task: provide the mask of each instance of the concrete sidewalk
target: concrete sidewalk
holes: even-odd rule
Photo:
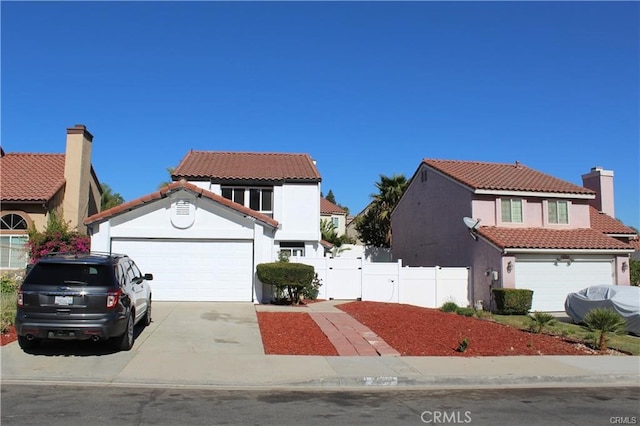
[[[540,356],[464,358],[453,357],[347,356],[284,356],[264,354],[255,312],[277,308],[261,305],[257,307],[249,303],[155,302],[153,324],[141,330],[130,352],[113,352],[107,346],[81,342],[54,342],[28,354],[23,352],[15,342],[0,348],[2,383],[35,383],[98,384],[102,386],[153,386],[249,388],[371,389],[392,387],[445,389],[459,388],[614,386],[640,386],[640,356]],[[305,307],[310,313],[331,314],[332,307],[318,304]]]

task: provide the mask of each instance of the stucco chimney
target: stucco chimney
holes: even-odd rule
[[[89,133],[84,125],[76,124],[75,126],[67,129],[64,176],[66,181],[64,194],[63,211],[65,222],[69,223],[71,228],[76,230],[82,233],[86,233],[86,228],[82,223],[88,212],[91,172],[91,162],[92,142],[93,136]]]
[[[596,198],[589,201],[592,206],[601,212],[605,213],[615,219],[614,194],[614,188],[613,181],[614,171],[605,170],[600,166],[596,167],[593,167],[589,173],[582,175],[583,186],[596,192]]]

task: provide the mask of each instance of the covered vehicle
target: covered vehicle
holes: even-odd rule
[[[627,322],[627,331],[636,335],[640,335],[640,287],[611,285],[598,285],[586,288],[574,293],[568,294],[565,303],[565,311],[570,318],[576,323],[580,323],[584,322],[584,318],[589,311],[596,308],[607,308],[613,310],[622,316]]]

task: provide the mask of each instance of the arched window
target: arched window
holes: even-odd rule
[[[3,216],[0,220],[0,229],[5,230],[27,230],[27,223],[25,219],[19,214],[11,213],[12,214],[7,214]]]
[[[12,213],[1,216],[0,220],[0,230],[5,231],[14,231],[10,234],[4,234],[0,235],[0,269],[21,269],[26,266],[28,257],[26,250],[26,244],[28,240],[26,233],[27,227],[27,221],[19,214]],[[25,231],[21,233],[15,231]]]

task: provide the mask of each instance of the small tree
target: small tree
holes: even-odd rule
[[[585,323],[590,330],[597,333],[596,344],[600,351],[604,351],[606,348],[606,337],[607,333],[622,334],[626,329],[626,320],[616,312],[610,309],[604,308],[596,308],[586,313],[584,320]]]
[[[26,244],[31,263],[52,252],[86,253],[90,251],[90,237],[81,234],[76,231],[70,231],[68,223],[65,223],[57,212],[54,211],[49,214],[47,226],[43,232],[38,232],[34,224],[28,231],[29,240]]]

